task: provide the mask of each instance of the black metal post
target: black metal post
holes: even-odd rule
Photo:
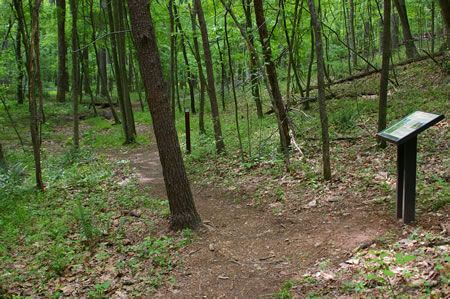
[[[398,145],[397,150],[397,194],[396,213],[398,219],[402,219],[405,224],[409,223],[415,220],[415,200],[416,178],[417,141],[417,137],[415,137],[402,144]]]
[[[404,166],[403,201],[403,223],[409,223],[415,220],[415,202],[416,180],[416,171],[417,149],[417,136],[407,141],[404,145],[404,161],[403,168]]]
[[[402,219],[403,217],[403,205],[404,183],[404,167],[405,145],[403,144],[397,145],[397,194],[396,211],[397,219]]]
[[[185,118],[186,136],[186,145],[187,153],[190,154],[191,152],[191,148],[190,131],[190,121],[189,112],[189,108],[186,107],[185,110]]]

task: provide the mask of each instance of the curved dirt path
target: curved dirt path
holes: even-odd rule
[[[388,232],[400,232],[399,226],[392,216],[388,217],[384,211],[369,211],[364,203],[355,202],[351,205],[331,202],[319,207],[294,212],[289,216],[278,216],[270,212],[247,205],[245,201],[236,202],[233,195],[212,187],[204,188],[192,185],[192,189],[197,209],[208,229],[200,232],[196,241],[180,253],[184,263],[176,267],[171,273],[177,282],[175,288],[168,290],[159,290],[159,297],[192,298],[257,298],[271,296],[279,291],[285,280],[301,280],[302,274],[316,267],[321,262],[325,265],[335,265],[347,259],[354,248],[367,245]],[[166,198],[163,176],[156,147],[153,143],[149,148],[120,154],[121,158],[129,159],[132,166],[136,168],[141,185],[151,187],[150,192],[156,198]],[[301,296],[302,289],[297,289],[297,293]]]

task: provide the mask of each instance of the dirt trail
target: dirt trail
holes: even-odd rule
[[[198,234],[199,239],[181,253],[184,263],[176,267],[172,273],[178,285],[172,290],[159,290],[160,297],[195,298],[256,298],[270,296],[279,291],[283,282],[287,280],[300,280],[303,273],[322,262],[326,265],[337,264],[347,259],[354,248],[368,244],[389,232],[399,231],[399,226],[392,216],[387,218],[385,211],[377,212],[367,208],[365,204],[348,198],[345,203],[335,202],[325,203],[319,206],[294,212],[290,215],[277,216],[272,212],[250,206],[244,201],[238,202],[233,195],[211,187],[203,188],[192,185],[196,206],[208,229]],[[149,148],[130,153],[122,153],[121,158],[130,159],[132,167],[136,168],[142,186],[150,186],[152,195],[157,198],[166,198],[165,190],[159,158],[155,144]],[[296,290],[300,295],[302,290]]]

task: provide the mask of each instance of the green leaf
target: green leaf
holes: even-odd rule
[[[394,273],[389,269],[385,269],[384,271],[383,269],[383,274],[390,277],[394,278],[395,277],[395,273]]]

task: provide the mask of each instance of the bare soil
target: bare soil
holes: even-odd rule
[[[275,214],[272,210],[254,206],[250,200],[237,200],[236,194],[214,186],[200,186],[193,183],[192,188],[196,206],[206,227],[198,233],[198,240],[186,248],[181,254],[182,263],[171,272],[177,284],[169,289],[160,289],[156,295],[161,297],[206,298],[257,298],[271,296],[278,292],[284,281],[301,280],[302,275],[321,264],[337,265],[349,258],[355,248],[366,248],[388,233],[401,234],[403,225],[396,220],[394,215],[387,215],[387,207],[383,205],[369,205],[358,196],[349,194],[345,197],[334,198],[328,201],[317,203],[314,198],[310,198],[311,202],[308,206],[281,214]],[[166,196],[164,183],[156,145],[152,144],[150,148],[119,154],[120,158],[130,160],[131,166],[136,168],[141,186],[149,186],[151,195],[159,199]],[[297,289],[298,296],[302,295],[302,289]]]

